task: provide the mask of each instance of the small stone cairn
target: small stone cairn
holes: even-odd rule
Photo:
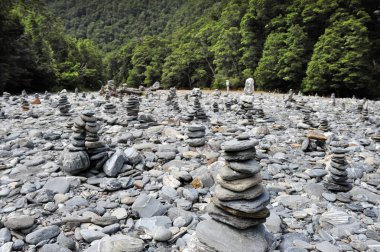
[[[137,96],[130,96],[128,100],[127,99],[126,104],[125,106],[127,110],[127,121],[133,121],[138,119],[139,108],[140,104],[139,100]]]
[[[22,98],[21,101],[21,107],[22,111],[29,111],[30,107],[30,105],[26,98]]]
[[[115,114],[117,110],[116,106],[112,103],[108,103],[104,104],[104,113],[109,114]]]
[[[11,94],[7,92],[3,92],[3,100],[7,102],[11,99],[10,98]]]
[[[329,131],[329,127],[327,117],[326,115],[323,115],[320,120],[320,122],[319,129],[325,132],[328,131]]]
[[[187,143],[188,143],[190,147],[199,147],[204,145],[206,141],[205,136],[205,130],[206,130],[205,126],[201,125],[189,125],[187,128],[187,137],[188,135]]]
[[[361,120],[364,122],[369,120],[368,111],[368,100],[363,106],[363,108],[361,114]]]
[[[91,167],[99,170],[108,159],[107,147],[101,142],[98,135],[99,125],[97,124],[97,120],[94,112],[85,110],[80,115],[80,116],[74,119],[72,130],[73,132],[70,138],[70,144],[63,153],[63,165],[62,169],[69,174],[77,174]]]
[[[262,225],[270,213],[266,206],[270,203],[270,197],[269,193],[261,183],[263,178],[260,176],[261,165],[255,160],[256,156],[255,146],[259,143],[255,140],[249,139],[249,136],[244,134],[233,140],[224,143],[224,157],[227,162],[220,170],[217,176],[217,182],[213,193],[212,202],[207,206],[206,210],[212,219],[200,223],[197,227],[197,236],[202,244],[212,246],[212,241],[209,243],[208,235],[204,235],[203,225],[208,225],[210,228],[209,232],[213,232],[212,228],[219,227],[226,230],[228,234],[232,233],[244,237],[249,237],[250,232],[256,232],[256,239],[260,239],[260,245],[265,244],[265,246],[258,246],[261,248],[245,248],[245,251],[266,251],[267,245],[263,237],[266,232]],[[254,240],[251,246],[255,246]]]
[[[69,102],[66,94],[65,93],[61,93],[60,96],[58,103],[58,108],[61,114],[61,115],[66,116],[70,116],[69,111],[71,107],[70,103]]]
[[[175,87],[171,87],[173,88],[170,88],[169,93],[167,98],[166,103],[167,106],[171,106],[173,110],[179,112],[180,110],[179,103],[178,105],[178,100],[176,92],[176,88]]]
[[[199,100],[198,96],[195,96],[193,102],[193,103],[190,107],[186,116],[184,116],[184,120],[189,121],[196,120],[194,119],[201,120],[207,120],[207,116],[202,107]]]
[[[330,150],[332,155],[331,161],[328,168],[329,174],[327,181],[324,185],[328,190],[332,191],[343,192],[349,192],[352,188],[352,184],[347,181],[348,177],[347,176],[347,168],[348,164],[345,157],[348,150],[347,151],[348,143],[341,141],[337,141],[333,140],[330,145]]]

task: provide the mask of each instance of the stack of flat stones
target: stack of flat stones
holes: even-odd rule
[[[219,107],[217,102],[213,102],[212,107],[212,109],[214,113],[218,113],[219,111]]]
[[[130,96],[126,103],[127,115],[127,121],[132,121],[137,120],[138,116],[140,103],[138,97],[134,96]]]
[[[166,105],[170,106],[172,107],[174,111],[180,111],[180,107],[179,106],[177,97],[176,90],[173,86],[172,88],[170,88],[168,96],[166,101]]]
[[[5,119],[6,118],[5,111],[3,111],[3,104],[0,103],[0,119]]]
[[[81,120],[85,123],[85,146],[87,150],[89,157],[90,157],[91,167],[98,169],[102,168],[104,164],[108,159],[107,146],[102,142],[101,142],[98,134],[99,126],[97,122],[97,118],[94,115],[96,114],[92,111],[84,111],[80,116]]]
[[[242,115],[244,119],[245,117],[245,116],[248,112],[252,112],[253,115],[253,110],[254,110],[253,106],[253,102],[252,99],[241,99],[240,110],[239,108],[238,114]],[[247,97],[246,95],[245,97]]]
[[[347,168],[348,164],[345,157],[348,151],[347,149],[348,145],[346,142],[338,141],[332,141],[330,145],[330,150],[332,154],[331,161],[328,168],[329,172],[329,175],[325,184],[326,189],[331,191],[344,192],[349,192],[352,188],[352,184],[347,181],[348,177]]]
[[[257,117],[261,119],[265,119],[266,115],[265,117],[265,113],[263,109],[261,108],[263,107],[260,107],[256,109],[256,113]]]
[[[46,100],[46,101],[50,99],[51,95],[48,91],[45,91],[44,96],[44,100]]]
[[[21,101],[21,105],[22,111],[29,111],[30,106],[28,101],[26,100],[28,99],[22,98]]]
[[[5,101],[9,101],[11,94],[7,92],[3,92],[3,100]]]
[[[224,142],[224,157],[227,162],[221,169],[217,176],[217,180],[211,204],[207,208],[209,215],[215,220],[239,229],[244,229],[252,227],[264,222],[269,215],[269,211],[266,207],[270,201],[270,196],[268,192],[262,184],[262,178],[260,173],[261,165],[255,160],[256,154],[255,147],[258,143],[258,140],[249,139],[249,136],[242,134],[242,136],[230,141]]]
[[[310,116],[311,112],[311,109],[310,108],[305,106],[305,107],[301,109],[303,110],[301,110],[303,114],[303,123],[308,125],[311,126]]]
[[[201,106],[198,96],[195,96],[194,99],[193,103],[186,116],[184,116],[184,119],[188,121],[194,120],[196,119],[203,120],[207,120],[207,116],[202,107]]]
[[[69,112],[69,111],[71,107],[70,103],[68,101],[67,95],[63,93],[62,93],[58,102],[58,107],[61,114],[61,115],[66,116],[70,115]]]
[[[363,122],[366,121],[368,121],[369,117],[368,116],[368,103],[366,103],[363,108],[361,114],[362,114],[361,119]]]
[[[357,105],[357,113],[361,113],[363,109],[364,102],[362,103],[359,101]]]
[[[104,106],[104,113],[109,114],[115,114],[117,110],[115,105],[112,103],[106,103]]]
[[[329,128],[328,121],[326,116],[323,116],[321,119],[319,127],[320,130],[325,131],[325,132],[329,130]]]
[[[248,251],[263,252],[268,250],[268,243],[264,238],[267,233],[263,225],[270,213],[266,206],[270,203],[270,195],[263,185],[261,184],[262,178],[260,174],[261,166],[255,159],[255,146],[259,143],[255,140],[251,140],[248,135],[243,135],[235,139],[224,143],[224,157],[227,162],[221,169],[217,175],[217,182],[215,186],[211,203],[205,208],[211,218],[198,224],[196,232],[198,240],[208,249],[211,247],[218,251]],[[218,245],[214,242],[219,239],[222,239]],[[219,237],[213,235],[214,232],[218,233]],[[231,246],[227,249],[225,246]],[[235,239],[236,243],[232,244]],[[241,243],[245,245],[238,245]]]
[[[378,130],[377,133],[373,134],[371,138],[376,142],[379,143],[380,141],[380,130]]]
[[[189,125],[187,129],[187,137],[188,135],[187,143],[188,143],[190,147],[199,147],[204,145],[206,141],[205,136],[205,130],[206,130],[205,126],[201,125]]]

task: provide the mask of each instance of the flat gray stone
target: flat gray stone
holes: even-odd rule
[[[59,227],[55,225],[50,226],[41,228],[40,228],[30,233],[25,237],[25,241],[30,244],[37,244],[42,241],[51,239],[59,235],[60,231]]]
[[[132,205],[132,210],[136,211],[139,214],[140,218],[156,216],[162,215],[166,210],[166,207],[163,206],[160,202],[160,201],[144,193],[141,193],[136,199]]]
[[[224,201],[235,200],[239,200],[243,199],[248,200],[253,199],[257,197],[262,194],[264,190],[264,186],[260,184],[259,184],[241,192],[238,192],[232,191],[222,187],[221,185],[217,184],[215,187],[214,194],[219,200]]]
[[[220,177],[225,180],[228,181],[234,180],[247,178],[252,176],[251,174],[238,172],[230,168],[229,168],[227,164],[226,164],[222,166],[219,172]]]
[[[248,178],[240,179],[239,180],[227,181],[222,179],[218,173],[217,178],[217,183],[218,183],[223,187],[230,190],[237,192],[241,192],[246,190],[259,184],[262,180],[261,174],[258,173]]]
[[[119,150],[117,150],[105,163],[103,166],[103,170],[106,175],[112,177],[114,177],[119,173],[123,166],[125,159],[123,151]]]
[[[251,149],[258,145],[258,141],[254,139],[246,140],[242,140],[240,141],[235,139],[230,141],[225,142],[222,146],[225,152],[236,152]]]
[[[33,216],[23,215],[12,215],[14,216],[9,216],[5,222],[4,223],[5,226],[11,229],[16,230],[20,230],[28,228],[32,226],[33,226],[35,219]]]
[[[253,175],[261,171],[261,166],[256,160],[252,159],[244,162],[229,162],[229,167],[234,170],[241,173],[245,173]]]
[[[43,188],[46,189],[53,191],[55,193],[65,194],[66,193],[70,190],[70,182],[67,178],[63,177],[59,177],[57,178],[50,178],[45,184]]]
[[[223,224],[213,220],[208,220],[200,222],[197,226],[196,231],[196,235],[200,242],[206,245],[210,248],[220,252],[264,252],[268,250],[268,242],[266,239],[266,233],[265,228],[261,225],[251,228],[245,230],[241,230],[233,228],[228,225]]]

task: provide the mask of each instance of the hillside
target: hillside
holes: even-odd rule
[[[24,19],[37,20],[36,29],[45,42],[36,44],[32,52],[45,53],[43,69],[27,70],[33,74],[22,79],[31,89],[36,88],[34,83],[40,82],[40,75],[45,76],[54,87],[72,88],[79,85],[89,88],[95,88],[106,79],[114,79],[117,84],[126,83],[130,86],[150,85],[159,80],[166,87],[175,86],[183,88],[202,87],[222,88],[228,78],[233,88],[242,87],[246,78],[253,77],[259,89],[285,91],[292,89],[311,94],[315,93],[327,95],[334,91],[338,96],[359,96],[380,97],[380,88],[376,81],[380,78],[380,17],[378,0],[230,0],[198,0],[164,1],[146,0],[142,1],[56,0],[33,1],[34,6],[28,1],[19,0],[2,10],[2,15],[14,18],[19,6],[24,6],[22,14],[15,17],[21,25],[21,33],[32,34]],[[27,15],[30,8],[39,15],[48,17],[52,25],[46,29],[37,17]],[[78,45],[79,41],[85,41],[87,57],[70,57],[79,54],[74,52],[61,55],[62,51],[71,52],[84,47]],[[13,33],[4,36],[3,40],[11,44]],[[25,71],[24,62],[17,62],[19,72]],[[56,36],[64,38],[65,43],[58,45]],[[92,67],[82,61],[90,59]],[[18,46],[16,52],[27,46]],[[8,59],[19,56],[10,54]],[[2,86],[11,86],[3,81]],[[14,82],[10,76],[8,82]],[[10,70],[12,64],[7,63]]]

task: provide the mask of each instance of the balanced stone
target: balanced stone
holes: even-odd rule
[[[117,110],[115,105],[112,103],[106,103],[104,106],[104,112],[108,114],[115,114]]]
[[[206,141],[205,136],[205,130],[206,128],[202,125],[191,125],[188,127],[187,134],[188,138],[186,142],[188,143],[190,147],[197,147],[202,146],[204,145]]]
[[[65,93],[61,93],[60,96],[58,103],[58,107],[61,114],[62,115],[67,116],[69,115],[69,111],[71,107],[70,102],[69,104],[68,99]]]
[[[348,177],[347,166],[347,162],[345,158],[345,154],[349,151],[347,149],[348,145],[347,143],[338,141],[332,141],[330,145],[330,150],[332,154],[332,158],[328,169],[329,171],[329,175],[325,184],[324,184],[327,189],[331,191],[346,192],[352,189],[352,185],[347,181]]]
[[[22,98],[21,101],[21,107],[23,111],[29,111],[29,106],[30,106],[28,101],[24,98]]]
[[[229,167],[237,172],[251,174],[249,175],[253,175],[259,172],[260,172],[261,168],[260,164],[255,160],[253,159],[250,160],[242,162],[229,162]]]
[[[130,121],[137,120],[138,116],[140,103],[138,97],[134,96],[130,96],[126,103],[127,115],[127,121]]]
[[[264,192],[264,188],[261,184],[257,184],[257,185],[247,189],[247,190],[238,192],[230,190],[225,188],[219,184],[218,183],[215,187],[214,191],[215,197],[222,201],[235,200],[245,199],[248,200],[253,199],[259,196]]]

